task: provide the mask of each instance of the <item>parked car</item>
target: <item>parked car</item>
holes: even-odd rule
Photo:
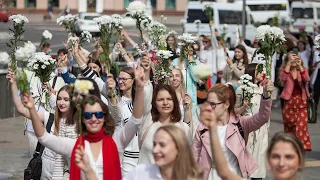
[[[8,15],[7,11],[3,10],[0,10],[0,22],[8,22],[9,15]]]
[[[96,35],[100,32],[98,24],[94,21],[93,20],[94,18],[99,17],[102,15],[98,13],[82,13],[79,15],[79,19],[77,20],[75,29],[78,35],[82,33],[81,32],[85,31],[89,31],[92,35]]]
[[[206,4],[210,4],[213,9],[213,18],[214,24],[213,22],[212,28],[217,30],[219,34],[222,34],[224,27],[228,27],[226,34],[224,39],[226,43],[228,48],[234,48],[237,44],[238,37],[237,36],[239,30],[241,34],[242,26],[242,7],[237,4],[233,3],[218,3],[204,2],[202,3],[198,1],[196,2],[189,2],[185,14],[184,19],[187,21],[184,25],[184,32],[191,34],[195,36],[200,35],[210,35],[209,20],[206,15],[204,11],[203,11]],[[253,42],[256,29],[252,23],[251,19],[250,10],[248,6],[246,9],[246,37],[244,38]],[[202,24],[199,24],[199,30],[195,24],[195,20],[200,20]]]

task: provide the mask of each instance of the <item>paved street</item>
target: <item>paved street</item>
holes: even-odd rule
[[[22,117],[15,117],[17,118],[4,119],[0,119],[0,151],[1,149],[0,158],[0,179],[23,179],[23,171],[30,159],[29,156],[27,138],[23,134],[23,127],[24,121]],[[50,42],[52,47],[52,54],[56,54],[57,50],[62,47],[62,42],[66,40],[67,34],[62,27],[55,25],[55,23],[48,23],[44,24],[39,20],[38,22],[35,16],[34,19],[33,24],[27,24],[25,30],[24,38],[31,41],[36,44],[40,43],[43,30],[48,30],[53,34],[53,38]],[[304,177],[300,177],[297,179],[314,180],[319,179],[320,173],[320,122],[316,124],[309,124],[309,129],[311,136],[312,143],[313,143],[312,152],[307,152],[307,157],[306,161],[307,167],[302,175]],[[281,112],[280,108],[275,108],[272,112],[270,135],[271,136],[276,133],[283,130]],[[7,51],[8,49],[5,44],[5,42],[9,37],[8,28],[12,26],[11,23],[0,23],[0,51]],[[173,29],[180,33],[182,29],[179,26],[179,18],[173,19],[178,23],[174,24],[169,21],[167,26],[169,30]],[[129,29],[128,32],[138,43],[137,33],[134,29]],[[94,44],[92,43],[83,47],[90,51],[94,48]],[[268,173],[268,179],[272,179]],[[318,118],[319,120],[320,114],[319,112]],[[168,22],[170,19],[168,16]]]

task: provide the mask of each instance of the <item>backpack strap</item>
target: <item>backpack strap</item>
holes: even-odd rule
[[[244,136],[244,132],[242,127],[240,123],[240,119],[236,124],[236,125],[238,128],[239,132],[241,135],[243,139],[245,139]]]
[[[50,113],[48,121],[46,125],[46,129],[48,133],[50,133],[52,125],[53,125],[54,119],[54,114],[52,113]],[[36,151],[35,149],[34,155],[39,155],[41,156],[43,152],[45,147],[40,144],[42,143],[38,142],[37,144]]]
[[[56,84],[57,78],[59,76],[55,76],[53,80],[52,89],[54,89]]]
[[[143,143],[146,137],[146,136],[150,130],[152,125],[155,123],[151,123],[153,124],[149,125],[143,134],[143,135],[140,142],[139,146],[139,150],[140,152]]]

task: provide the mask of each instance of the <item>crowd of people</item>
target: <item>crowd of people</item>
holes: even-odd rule
[[[45,147],[42,156],[42,168],[41,179],[92,179],[128,180],[157,179],[161,180],[244,179],[262,179],[266,177],[268,165],[274,179],[292,180],[297,178],[298,172],[304,169],[305,151],[312,151],[308,125],[307,99],[311,97],[310,90],[314,86],[313,97],[317,105],[319,100],[320,77],[319,68],[319,49],[314,49],[312,42],[288,38],[285,43],[286,53],[275,53],[272,60],[273,70],[272,77],[266,77],[259,64],[264,64],[264,57],[261,53],[253,57],[259,45],[256,41],[251,44],[241,38],[233,53],[227,49],[223,39],[217,35],[208,36],[200,35],[197,41],[188,47],[187,59],[182,58],[176,35],[170,32],[167,36],[167,49],[174,53],[170,61],[172,73],[165,84],[159,84],[153,80],[154,69],[153,62],[154,54],[151,49],[146,52],[139,51],[139,45],[123,30],[123,40],[116,44],[109,57],[113,61],[125,61],[129,65],[118,72],[114,71],[106,75],[106,64],[101,61],[103,49],[98,43],[92,52],[78,46],[76,41],[71,51],[66,44],[58,51],[56,57],[58,65],[49,82],[44,84],[30,71],[26,70],[30,85],[30,94],[20,94],[14,72],[9,70],[7,78],[10,83],[14,103],[19,113],[27,118],[26,133],[29,143],[30,156],[33,157],[38,141]],[[284,131],[274,135],[269,144],[268,140],[272,102],[280,94],[283,117]],[[245,74],[250,75],[256,87],[250,103],[244,96],[243,89],[239,88],[240,77]],[[213,70],[209,80],[201,80],[194,76],[193,71],[198,64],[208,64]],[[71,84],[78,80],[90,81],[94,87],[88,95],[78,94]],[[198,99],[196,91],[203,85],[208,87],[206,99]],[[50,43],[43,43],[40,50],[50,55]],[[41,95],[47,91],[49,95],[49,102]],[[75,99],[83,99],[82,105],[74,103]],[[127,52],[128,46],[131,46],[138,51]]]

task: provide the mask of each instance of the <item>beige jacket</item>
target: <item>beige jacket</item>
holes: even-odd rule
[[[223,75],[221,81],[221,83],[226,84],[224,83],[230,82],[235,86],[239,87],[237,86],[239,86],[238,80],[239,81],[241,76],[244,75],[245,70],[245,66],[243,62],[243,59],[239,61],[237,61],[231,65],[227,65],[224,70]]]

